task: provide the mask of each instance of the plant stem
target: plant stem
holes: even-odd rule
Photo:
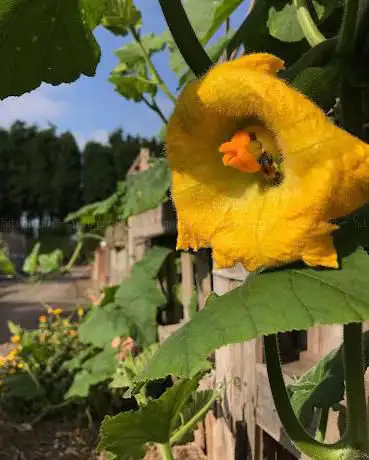
[[[69,261],[65,267],[63,267],[62,271],[65,272],[69,272],[72,268],[80,254],[81,251],[83,247],[83,241],[81,238],[77,243],[74,250],[72,255]]]
[[[351,57],[355,48],[356,23],[359,6],[359,0],[345,0],[344,14],[343,17],[340,34],[339,34],[336,52],[342,59],[347,60]]]
[[[171,92],[161,77],[153,63],[151,59],[140,38],[140,37],[135,28],[131,27],[130,26],[129,30],[134,40],[140,48],[142,55],[151,72],[154,81],[173,103],[175,103],[176,99]]]
[[[317,432],[316,437],[315,439],[320,442],[324,442],[324,441],[326,434],[327,427],[328,421],[329,411],[328,407],[320,410],[320,417],[319,424]]]
[[[348,418],[347,427],[347,441],[352,447],[357,449],[362,452],[368,452],[369,443],[368,442],[367,423],[366,404],[364,380],[363,344],[362,339],[362,323],[351,323],[344,326],[344,362],[346,387],[347,409]]]
[[[285,386],[280,362],[277,339],[276,335],[269,335],[264,337],[264,341],[265,357],[269,380],[274,401],[281,422],[288,436],[301,452],[315,460],[331,460],[339,458],[340,453],[344,458],[346,449],[342,441],[332,445],[326,445],[317,441],[309,435],[300,423],[295,414],[291,405],[290,399]]]
[[[219,392],[215,390],[212,396],[206,404],[202,407],[200,411],[195,414],[190,420],[181,427],[171,436],[170,441],[170,445],[173,445],[175,442],[180,441],[183,436],[189,431],[196,426],[203,417],[207,412],[215,401],[215,400],[219,398]]]
[[[181,2],[181,0],[159,0],[160,5],[172,36],[179,50],[187,64],[195,75],[199,77],[206,73],[214,64],[199,41],[192,27]]]
[[[161,455],[163,460],[174,460],[174,459],[171,448],[169,442],[162,444],[158,444]]]
[[[325,39],[324,35],[320,32],[313,19],[310,13],[307,5],[305,0],[293,0],[294,6],[295,6],[298,20],[305,37],[311,47],[313,47],[324,41]]]
[[[159,115],[159,116],[164,123],[167,124],[168,122],[167,118],[165,116],[158,105],[154,99],[153,98],[151,103],[142,93],[143,102],[152,110]]]

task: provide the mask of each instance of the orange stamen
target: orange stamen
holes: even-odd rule
[[[255,173],[261,170],[261,166],[253,154],[249,150],[250,144],[251,142],[249,133],[245,130],[240,130],[234,134],[231,140],[220,145],[219,152],[223,153],[223,165],[233,167],[243,172]]]

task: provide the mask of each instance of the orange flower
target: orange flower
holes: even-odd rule
[[[47,321],[47,317],[45,315],[41,315],[39,318],[39,322],[42,323],[46,323]]]

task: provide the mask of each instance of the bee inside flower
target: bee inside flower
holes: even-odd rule
[[[301,260],[308,265],[338,268],[337,254],[333,243],[332,232],[338,227],[331,222],[350,213],[369,201],[369,146],[333,124],[315,104],[275,75],[283,66],[283,61],[269,54],[257,53],[215,66],[199,80],[189,83],[180,96],[169,122],[166,141],[169,162],[172,172],[172,195],[177,212],[178,226],[177,249],[213,248],[213,257],[217,268],[228,268],[239,262],[249,271]]]

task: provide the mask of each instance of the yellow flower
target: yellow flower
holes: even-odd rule
[[[20,341],[20,336],[18,335],[13,335],[11,338],[11,342],[15,344],[19,343]]]
[[[47,317],[45,315],[41,315],[39,318],[39,322],[42,323],[46,323],[47,321]]]
[[[21,362],[17,364],[17,367],[20,369],[24,368],[24,363],[21,363]]]
[[[76,330],[70,330],[67,332],[69,336],[74,337],[78,335],[76,334],[78,334]]]
[[[0,369],[2,366],[3,368],[6,362],[6,359],[2,356],[0,356]]]
[[[10,350],[6,357],[7,360],[9,361],[14,359],[14,357],[16,357],[18,353],[18,350],[14,348],[15,349]]]
[[[63,321],[63,326],[66,327],[70,326],[70,324],[69,319],[68,321],[67,319]]]
[[[80,318],[84,316],[84,309],[81,307],[79,307],[77,311],[78,317],[80,317]]]
[[[52,314],[55,314],[53,315],[58,316],[62,314],[63,310],[61,308],[57,308],[52,310]]]
[[[47,313],[50,314],[54,313],[53,312],[53,308],[49,307],[47,309]]]
[[[338,268],[336,251],[330,233],[337,227],[329,222],[335,218],[349,214],[369,200],[369,146],[333,124],[315,104],[273,74],[284,67],[281,60],[269,54],[254,54],[216,66],[201,79],[189,84],[179,98],[168,126],[167,147],[173,182],[172,192],[178,215],[178,249],[212,247],[214,259],[218,268],[226,268],[240,261],[250,272],[264,266],[278,265],[301,259],[308,265]]]

